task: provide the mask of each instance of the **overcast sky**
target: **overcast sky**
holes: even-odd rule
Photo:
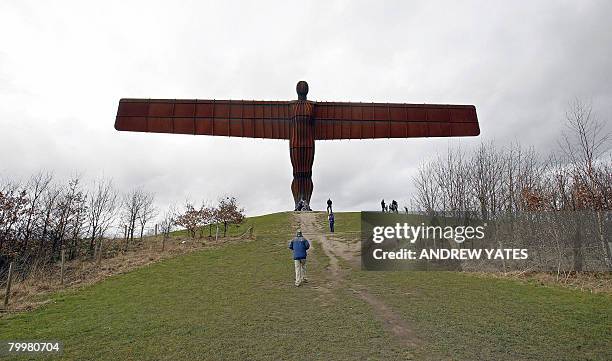
[[[458,140],[437,139],[317,141],[313,177],[313,207],[323,209],[326,198],[332,197],[337,210],[375,209],[381,198],[406,201],[410,198],[410,179],[419,163],[459,142],[469,148],[481,140],[493,140],[503,145],[516,140],[545,152],[555,148],[567,102],[576,96],[592,101],[599,118],[612,119],[612,1],[484,1],[480,2],[388,1],[281,1],[277,2],[187,1],[47,1],[1,0],[0,7],[0,177],[24,178],[41,169],[52,170],[60,178],[79,172],[88,180],[104,175],[113,178],[118,188],[125,190],[139,186],[156,193],[159,205],[195,200],[214,200],[221,194],[236,195],[251,215],[291,209],[293,204],[290,188],[292,177],[287,141],[178,135],[116,132],[113,127],[118,101],[121,97],[294,100],[297,80],[308,80],[311,100],[474,104],[477,108],[482,136]]]

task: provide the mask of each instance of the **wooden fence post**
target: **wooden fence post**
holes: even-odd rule
[[[9,266],[7,283],[6,287],[6,291],[4,299],[4,309],[7,309],[8,307],[10,292],[12,280],[13,266],[14,262],[10,262]]]
[[[65,251],[63,248],[61,251],[61,260],[60,279],[60,283],[63,287],[64,283],[65,263]]]

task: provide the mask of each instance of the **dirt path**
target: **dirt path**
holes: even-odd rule
[[[377,318],[381,320],[384,326],[397,340],[401,344],[405,346],[414,346],[419,344],[419,339],[415,333],[402,318],[380,299],[371,293],[362,286],[351,282],[344,277],[355,268],[360,267],[359,252],[359,242],[347,242],[328,234],[325,229],[325,214],[321,212],[302,212],[295,213],[296,221],[300,226],[305,237],[313,242],[313,255],[317,257],[317,246],[321,247],[323,254],[330,260],[327,274],[328,282],[323,286],[317,286],[321,291],[327,294],[331,293],[332,289],[343,289],[369,304]],[[351,267],[342,269],[339,259],[346,261]]]

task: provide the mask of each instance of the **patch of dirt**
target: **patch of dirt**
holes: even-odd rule
[[[361,251],[360,242],[356,242],[346,238],[347,237],[340,237],[335,234],[331,234],[325,238],[329,239],[328,240],[328,244],[334,254],[338,256],[348,263],[353,267],[358,268],[361,266],[360,263]]]
[[[329,272],[330,286],[335,289],[344,288],[358,298],[370,305],[376,317],[381,320],[386,330],[396,338],[399,344],[412,347],[417,345],[421,342],[415,333],[398,314],[380,299],[373,295],[366,289],[357,285],[350,285],[344,277],[344,273],[352,270],[341,269],[338,258],[345,260],[354,267],[359,267],[360,243],[330,235],[326,235],[320,225],[325,224],[324,213],[318,212],[299,212],[295,214],[305,237],[321,245],[323,252],[329,259]],[[319,288],[322,292],[331,293],[331,289]]]
[[[352,289],[353,293],[358,297],[368,303],[372,308],[378,318],[382,320],[385,327],[388,331],[392,333],[403,346],[416,346],[420,344],[420,340],[415,333],[398,314],[394,312],[391,308],[378,298],[374,296],[364,289]]]

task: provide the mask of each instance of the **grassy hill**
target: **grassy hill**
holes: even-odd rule
[[[289,212],[249,218],[240,228],[231,227],[232,234],[239,234],[252,225],[257,239],[196,252],[160,262],[79,290],[56,294],[52,303],[35,311],[0,319],[0,339],[57,340],[64,342],[64,359],[78,360],[273,359],[532,359],[569,360],[584,359],[611,360],[612,354],[612,297],[559,288],[446,272],[363,272],[341,258],[330,257],[316,238],[308,264],[310,284],[297,288],[292,285],[293,265],[286,245],[299,221]],[[355,242],[359,225],[357,213],[337,213],[337,237],[325,242]],[[339,267],[337,279],[329,275],[332,266]],[[324,218],[321,214],[316,219],[323,229]],[[393,326],[410,332],[395,332]]]

